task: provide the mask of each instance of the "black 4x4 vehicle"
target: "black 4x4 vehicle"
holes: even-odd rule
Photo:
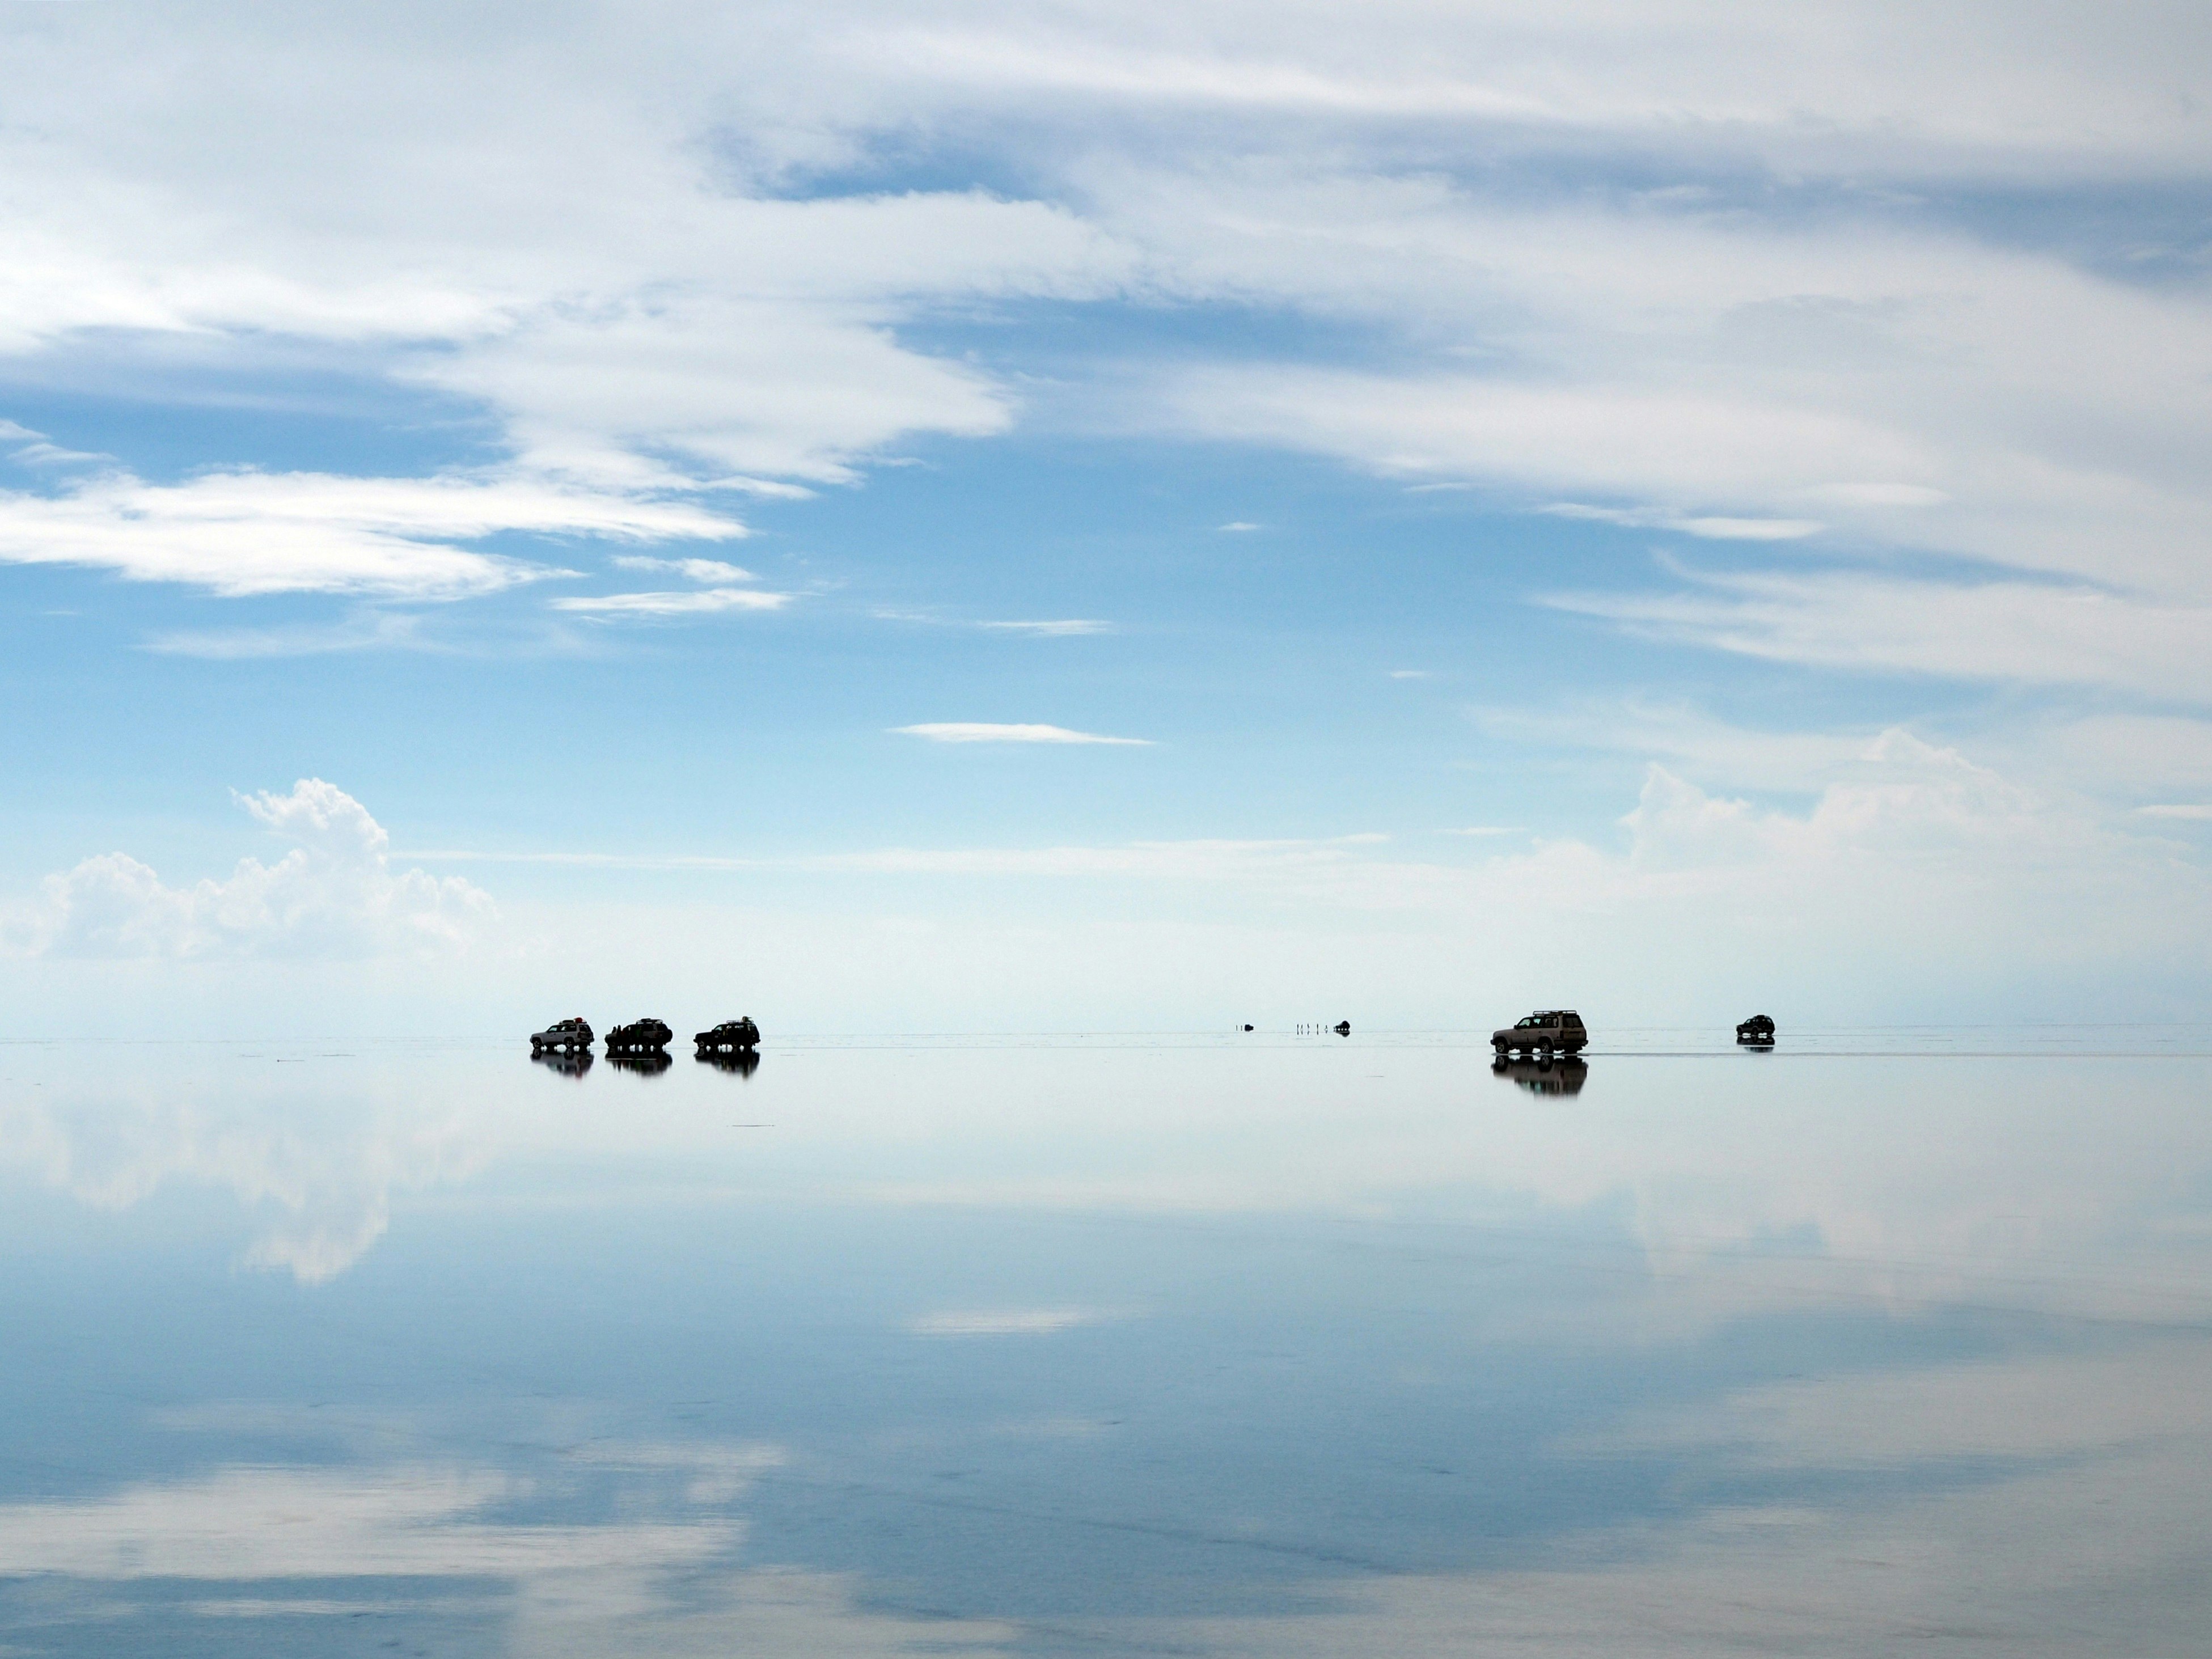
[[[652,1017],[645,1017],[636,1021],[613,1028],[606,1035],[605,1042],[609,1053],[642,1053],[663,1050],[672,1037],[672,1030],[665,1022]]]
[[[733,1021],[726,1021],[708,1030],[698,1032],[695,1037],[695,1044],[701,1051],[717,1051],[726,1049],[751,1049],[757,1048],[760,1041],[760,1032],[755,1022],[748,1016]]]
[[[1535,1012],[1511,1027],[1493,1031],[1493,1049],[1501,1054],[1514,1052],[1530,1054],[1573,1054],[1582,1049],[1588,1042],[1588,1033],[1578,1013],[1571,1010]]]
[[[531,1040],[533,1053],[547,1048],[589,1050],[593,1040],[593,1032],[587,1022],[580,1016],[557,1020],[544,1030],[532,1034]]]

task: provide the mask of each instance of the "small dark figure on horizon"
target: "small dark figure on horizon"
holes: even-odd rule
[[[1774,1044],[1777,1028],[1774,1020],[1760,1013],[1740,1024],[1735,1027],[1737,1042],[1743,1046],[1771,1047]]]

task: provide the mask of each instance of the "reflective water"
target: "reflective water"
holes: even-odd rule
[[[512,1044],[0,1046],[0,1653],[90,1655],[563,1654],[2202,1653],[2212,1618],[2212,1033],[2097,1031],[1802,1033],[1765,1054],[1699,1033],[1622,1033],[1580,1066],[1506,1066],[1455,1034],[823,1041],[767,1048],[757,1068],[534,1065]]]

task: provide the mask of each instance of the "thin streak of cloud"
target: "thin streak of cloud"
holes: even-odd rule
[[[619,568],[643,571],[675,573],[703,586],[718,586],[757,580],[752,573],[728,562],[704,558],[667,559],[650,556],[623,555],[613,557],[611,562]]]
[[[18,464],[31,466],[60,466],[113,460],[116,457],[106,452],[89,452],[68,449],[44,441],[31,443],[12,453],[9,459]]]
[[[1707,539],[1764,542],[1802,539],[1819,533],[1826,527],[1823,522],[1811,520],[1711,514],[1686,514],[1647,508],[1628,509],[1602,507],[1576,503],[1557,503],[1538,510],[1550,516],[1607,523],[1625,527],[1653,528],[1674,532]]]
[[[2212,804],[2162,804],[2142,806],[2136,809],[2139,815],[2156,818],[2185,821],[2212,821]]]
[[[1029,723],[933,722],[888,728],[895,733],[915,736],[932,742],[951,744],[1003,743],[1041,744],[1077,744],[1126,746],[1152,746],[1152,740],[1085,732],[1052,725]]]
[[[723,587],[695,592],[645,592],[594,596],[572,596],[550,601],[551,609],[599,617],[672,617],[720,613],[732,611],[765,611],[783,608],[793,596],[788,593]]]
[[[1112,623],[1098,619],[1075,618],[1048,620],[989,620],[978,622],[974,626],[987,630],[1025,635],[1038,637],[1066,637],[1101,635],[1115,631]]]
[[[53,495],[0,491],[0,562],[84,566],[111,570],[130,580],[192,585],[226,597],[307,592],[372,594],[423,599],[456,599],[574,572],[457,544],[507,532],[637,541],[731,538],[748,533],[735,520],[692,505],[490,473],[408,478],[240,471],[210,473],[173,485],[151,485],[127,474],[106,474]]]
[[[1223,524],[1217,527],[1220,532],[1243,533],[1257,532],[1262,528],[1259,524],[1240,520]]]
[[[253,660],[337,653],[381,648],[427,648],[418,616],[410,613],[381,612],[331,626],[305,626],[177,632],[157,635],[143,642],[141,648],[156,653],[217,661]]]

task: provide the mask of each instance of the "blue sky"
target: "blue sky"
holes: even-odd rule
[[[1802,1019],[2181,1015],[2202,1002],[2212,791],[2207,274],[2207,25],[2187,9],[1549,7],[692,7],[535,11],[11,9],[1,160],[13,233],[0,257],[0,684],[15,714],[0,737],[0,975],[40,1019],[99,1001],[222,1018],[494,1026],[553,1000],[734,996],[786,1025],[1210,1024],[1237,1013],[1476,1025],[1526,1003],[1581,1001],[1616,1021],[1708,1018],[1768,1001]]]

